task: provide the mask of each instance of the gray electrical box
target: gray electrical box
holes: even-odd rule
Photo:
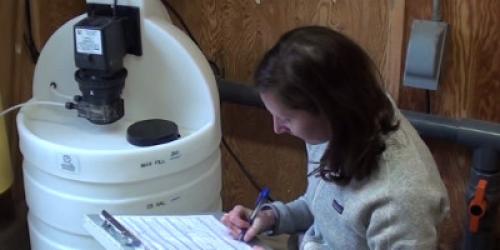
[[[406,86],[431,90],[437,90],[439,80],[441,65],[446,38],[448,25],[447,23],[434,21],[422,20],[415,20],[412,25],[410,37],[407,51],[403,83]]]

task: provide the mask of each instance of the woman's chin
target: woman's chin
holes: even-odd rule
[[[320,139],[307,139],[309,140],[304,140],[304,142],[311,145],[315,145],[322,144],[328,142],[328,139],[318,140]]]

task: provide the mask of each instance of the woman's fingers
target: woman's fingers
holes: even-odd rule
[[[266,221],[262,220],[266,218],[263,218],[259,216],[254,222],[247,230],[244,236],[243,240],[246,242],[250,241],[251,240],[258,234],[263,231],[265,224],[266,226]]]
[[[252,224],[248,221],[252,210],[249,209],[240,205],[237,205],[229,212],[225,214],[221,217],[221,222],[229,228],[231,236],[236,239],[239,239],[243,231],[245,231],[243,240],[247,242],[253,239],[257,234],[270,228],[275,222],[274,213],[270,210],[260,211],[255,219]]]
[[[233,213],[232,211],[228,213],[223,215],[221,219],[221,221],[224,225],[229,226],[233,225],[242,228],[248,228],[250,225],[251,224],[247,221],[246,217],[241,217],[243,216],[237,213]]]
[[[247,230],[243,239],[243,240],[247,242],[251,240],[257,235],[262,232],[270,228],[274,223],[274,216],[271,211],[267,210],[269,211],[261,211],[253,222],[253,223]]]
[[[225,214],[221,217],[221,221],[225,226],[229,228],[231,236],[237,240],[240,236],[243,230],[249,228],[250,224],[247,220],[248,217],[251,211],[251,210],[240,205],[237,205],[229,212]]]
[[[245,233],[243,240],[243,241],[247,242],[253,239],[260,231],[260,229],[256,227],[258,226],[252,225]]]
[[[254,246],[251,248],[254,250],[265,250],[265,248],[261,246],[256,246],[258,245]]]
[[[229,228],[232,236],[234,237],[232,238],[238,239],[239,239],[239,238],[241,234],[244,229],[240,228],[236,226],[230,226]]]
[[[241,228],[247,228],[251,225],[250,224],[247,220],[245,216],[245,218],[242,218],[241,216],[233,214],[230,214],[229,216],[229,220],[231,224]]]

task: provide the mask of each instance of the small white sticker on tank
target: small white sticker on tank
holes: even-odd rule
[[[78,157],[67,154],[59,154],[58,157],[57,161],[59,169],[65,172],[69,173],[76,174],[80,172],[80,168],[79,161]]]
[[[102,50],[101,31],[97,30],[76,28],[75,31],[76,49],[78,53],[93,54],[101,55],[103,54]]]

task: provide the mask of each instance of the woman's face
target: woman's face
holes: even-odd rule
[[[287,133],[297,137],[310,144],[317,144],[325,142],[329,140],[331,135],[329,123],[325,117],[314,115],[311,113],[303,110],[291,109],[287,107],[270,91],[267,91],[259,94],[266,108],[271,114],[273,118],[274,130],[275,134],[280,134]]]

